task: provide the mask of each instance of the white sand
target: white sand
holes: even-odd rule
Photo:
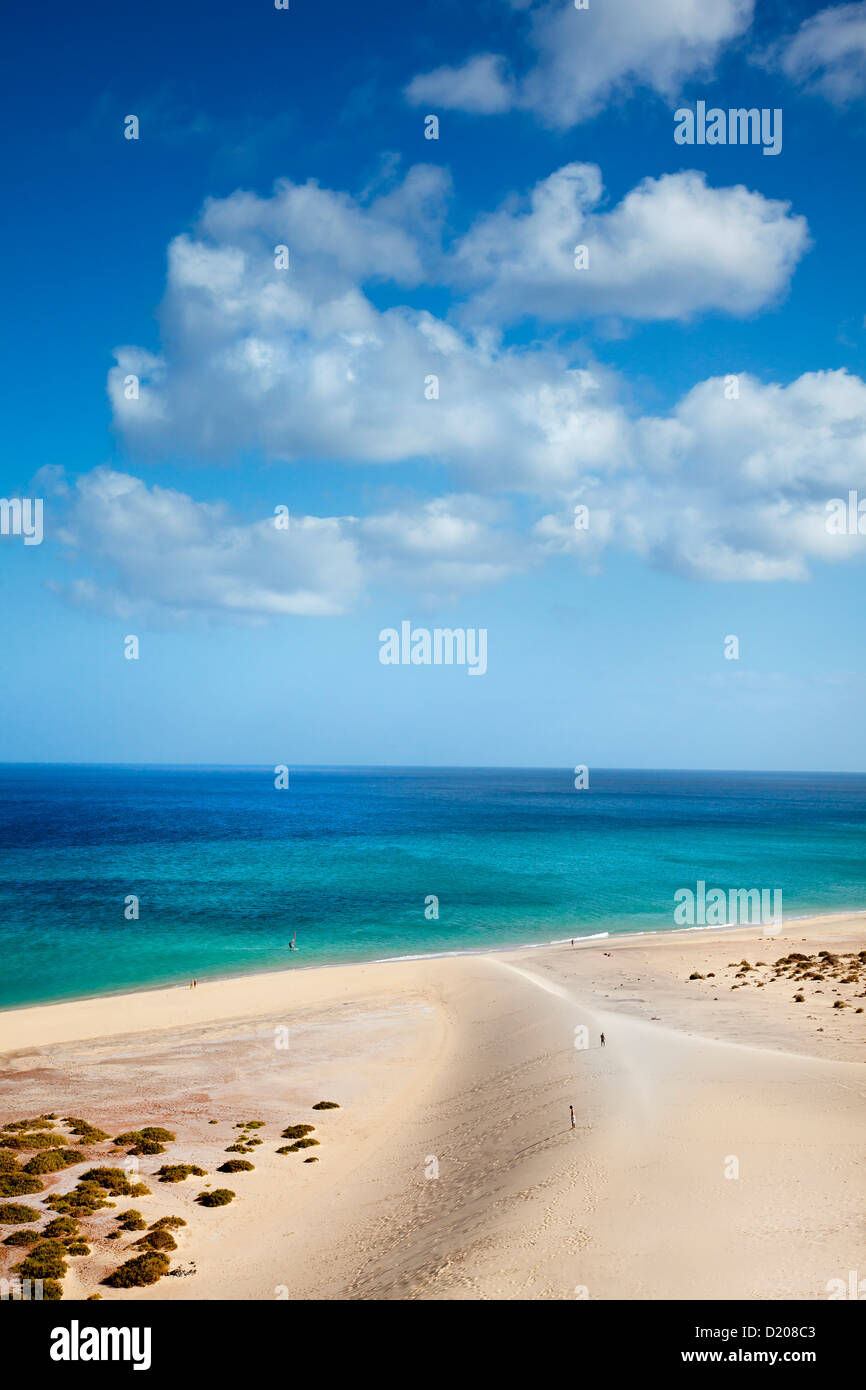
[[[118,1202],[147,1216],[183,1215],[173,1268],[191,1272],[140,1291],[100,1290],[104,1298],[575,1298],[584,1288],[590,1298],[822,1298],[828,1281],[862,1265],[862,1154],[866,1081],[861,985],[808,986],[806,1004],[793,1004],[794,987],[786,979],[731,990],[733,960],[773,960],[791,950],[856,952],[866,945],[864,915],[789,923],[775,940],[754,931],[683,933],[475,956],[284,972],[0,1014],[0,1119],[50,1112],[83,1115],[113,1134],[149,1123],[166,1125],[178,1134],[167,1155],[139,1160],[144,1180],[163,1162],[197,1161],[210,1176],[170,1186],[149,1180],[152,1196]],[[137,1237],[105,1241],[116,1213],[104,1211],[85,1224],[94,1254],[72,1260],[64,1296],[87,1296]],[[251,1174],[217,1175],[236,1121],[265,1119]],[[319,1163],[275,1154],[282,1126],[315,1123]],[[238,1198],[226,1208],[204,1210],[192,1200],[206,1184],[233,1188]],[[82,1169],[51,1177],[51,1190],[70,1188]],[[319,1099],[337,1100],[340,1110],[312,1112]],[[575,1028],[587,1028],[590,1047],[575,1047]],[[279,1028],[289,1028],[287,1050],[274,1045]],[[104,1163],[110,1144],[87,1152]],[[692,970],[715,978],[688,982]]]

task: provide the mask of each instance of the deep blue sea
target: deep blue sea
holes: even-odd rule
[[[567,937],[673,928],[673,894],[682,887],[782,888],[785,917],[866,907],[866,775],[592,770],[587,790],[575,791],[571,770],[332,768],[292,770],[289,789],[275,790],[273,769],[7,765],[0,768],[0,1007],[273,968],[542,942]],[[139,898],[139,920],[125,919],[125,900],[131,893]],[[429,894],[438,897],[438,920],[424,915]]]

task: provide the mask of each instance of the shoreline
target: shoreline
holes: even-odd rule
[[[118,1212],[100,1211],[82,1221],[89,1254],[73,1258],[63,1290],[66,1299],[275,1299],[306,1300],[573,1299],[579,1286],[595,1299],[816,1299],[856,1264],[860,1253],[866,992],[866,912],[789,920],[770,937],[759,927],[688,928],[478,953],[304,968],[230,977],[190,990],[183,985],[0,1012],[0,1125],[39,1115],[79,1115],[105,1133],[69,1168],[47,1174],[37,1206],[72,1190],[87,1165],[117,1164],[122,1153],[109,1137],[150,1125],[164,1126],[173,1136],[165,1158],[142,1158],[136,1170],[149,1191],[134,1201],[146,1223],[181,1216],[168,1276],[145,1288],[107,1288],[102,1280],[136,1252],[134,1235],[117,1237]],[[199,1204],[244,1131],[261,1137],[249,1169],[227,1179],[235,1199],[217,1212]],[[314,1162],[277,1147],[284,1126],[315,1126]],[[158,1179],[163,1162],[195,1164],[204,1172],[167,1188]],[[21,1253],[0,1243],[0,1276],[7,1276]],[[743,1180],[728,1181],[733,1156]]]
[[[231,974],[204,975],[197,980],[199,985],[251,982],[274,976],[289,976],[305,972],[364,968],[382,965],[512,954],[525,951],[542,951],[559,946],[571,946],[572,938],[563,937],[542,941],[416,953],[359,960],[323,962],[307,965],[278,965],[271,968]],[[777,932],[766,932],[760,924],[736,924],[702,925],[617,932],[603,931],[573,938],[574,949],[587,949],[602,943],[621,945],[625,943],[639,944],[648,939],[663,941],[696,934],[733,934],[751,932],[770,938],[798,925],[810,928],[819,923],[862,919],[866,924],[866,909],[854,908],[784,918]],[[189,991],[189,980],[183,982],[144,984],[124,989],[0,1006],[0,1055],[4,1052],[2,1022],[7,1015],[17,1015],[33,1010],[73,1007],[174,991]]]

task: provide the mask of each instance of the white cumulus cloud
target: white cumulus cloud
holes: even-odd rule
[[[710,309],[744,316],[766,306],[788,287],[793,271],[810,243],[805,218],[791,213],[790,205],[738,186],[712,189],[703,173],[692,171],[645,179],[610,210],[599,210],[603,192],[601,172],[594,164],[571,163],[534,186],[526,209],[509,206],[479,219],[454,250],[453,263],[459,281],[473,286],[472,314],[512,320],[528,314],[559,322],[609,312],[637,319],[685,319]],[[586,266],[575,266],[576,247],[586,247]]]
[[[641,556],[650,564],[696,578],[718,581],[806,580],[811,561],[836,562],[866,553],[866,535],[839,535],[828,529],[828,502],[837,498],[847,503],[849,489],[866,499],[866,382],[839,370],[804,374],[786,386],[762,382],[745,374],[736,379],[736,397],[728,379],[712,379],[699,383],[680,400],[670,415],[634,419],[631,457],[638,462],[622,474],[591,479],[568,500],[590,506],[590,529],[574,530],[571,506],[547,513],[535,527],[536,538],[551,552],[570,551],[597,564],[600,547],[618,546]]]
[[[289,530],[277,529],[273,517],[242,522],[223,504],[211,503],[102,467],[80,477],[73,488],[54,479],[50,490],[67,510],[60,536],[87,572],[62,588],[68,599],[126,616],[135,613],[179,619],[208,616],[234,621],[347,613],[375,589],[432,601],[450,601],[557,557],[572,555],[589,572],[599,572],[609,552],[628,551],[653,567],[716,583],[808,580],[813,562],[838,563],[866,554],[866,536],[828,529],[829,502],[848,504],[850,491],[866,501],[866,383],[844,370],[806,373],[785,386],[748,376],[706,379],[691,388],[668,414],[630,416],[612,399],[597,406],[594,468],[564,470],[556,477],[543,467],[525,480],[532,490],[515,510],[507,479],[493,467],[485,477],[485,493],[454,493],[389,506],[361,517],[291,516]],[[555,419],[558,407],[553,387],[548,409]]]
[[[501,346],[501,325],[524,314],[570,322],[610,313],[641,319],[686,318],[708,309],[746,315],[780,295],[808,241],[806,224],[783,204],[741,188],[711,189],[697,172],[646,180],[609,211],[600,211],[601,173],[594,165],[568,165],[534,188],[527,212],[509,207],[480,220],[447,250],[441,243],[448,175],[422,165],[370,205],[315,185],[278,184],[271,199],[244,193],[208,202],[196,230],[170,243],[159,355],[131,346],[119,349],[108,381],[116,424],[133,452],[213,458],[255,451],[284,462],[328,458],[378,465],[426,458],[448,464],[475,486],[491,472],[514,488],[563,482],[627,454],[627,432],[603,371],[575,370],[563,352],[549,345]],[[376,305],[377,286],[389,284],[404,294],[448,282],[464,297],[462,327],[413,304]],[[589,270],[574,270],[573,245],[579,237],[589,246]],[[289,268],[277,268],[275,247],[289,247]]]

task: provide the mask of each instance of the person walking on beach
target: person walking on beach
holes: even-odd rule
[[[603,1032],[602,1032],[600,1036],[600,1043],[601,1047],[605,1047],[605,1036]]]
[[[570,1105],[570,1113],[571,1127],[573,1131],[576,1127],[575,1122],[575,1115],[573,1105]]]

